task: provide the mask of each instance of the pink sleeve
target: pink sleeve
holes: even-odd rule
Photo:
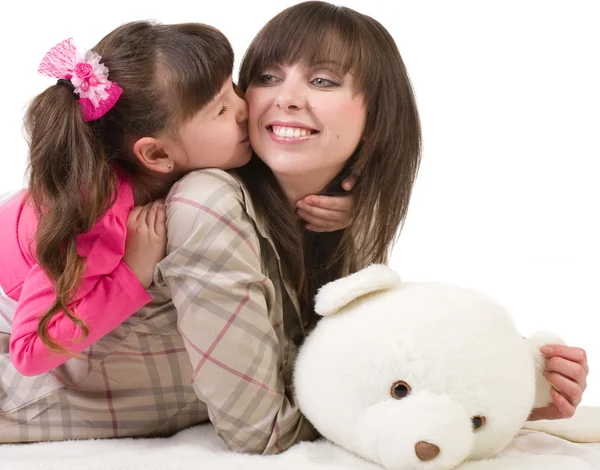
[[[86,258],[86,269],[72,306],[72,311],[87,324],[90,333],[83,342],[74,341],[82,333],[63,312],[57,313],[51,320],[48,330],[50,335],[72,353],[79,353],[115,328],[152,299],[134,274],[122,260],[124,254],[126,235],[126,220],[130,208],[117,201],[114,206],[88,233],[80,235],[77,240],[78,252]],[[56,299],[53,285],[39,265],[34,265],[25,279],[15,314],[10,341],[10,352],[12,363],[19,372],[27,376],[42,374],[66,362],[70,357],[51,352],[43,343],[37,332],[40,317]]]

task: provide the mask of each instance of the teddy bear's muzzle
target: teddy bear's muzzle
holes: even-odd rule
[[[412,393],[401,400],[388,400],[372,405],[363,411],[354,428],[353,444],[351,450],[367,459],[378,463],[388,470],[448,470],[454,468],[469,456],[473,443],[473,432],[471,418],[466,409],[451,396],[437,394],[426,391]]]

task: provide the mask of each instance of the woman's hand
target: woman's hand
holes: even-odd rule
[[[572,417],[577,407],[581,402],[583,394],[587,386],[587,376],[589,371],[586,352],[580,348],[552,344],[541,347],[540,351],[546,357],[544,377],[552,384],[551,393],[553,403],[543,408],[534,409],[528,420],[551,419],[560,419]]]
[[[332,196],[310,195],[297,202],[297,213],[300,218],[307,222],[306,229],[316,232],[330,232],[340,230],[346,228],[351,224],[355,198],[356,197],[352,194],[341,196]],[[342,182],[342,186],[344,190],[349,191],[353,188],[356,180],[352,175]]]

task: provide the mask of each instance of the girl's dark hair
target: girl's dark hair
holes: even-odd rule
[[[354,220],[346,230],[329,233],[313,233],[302,229],[294,220],[286,199],[272,172],[259,158],[253,156],[249,164],[239,171],[258,208],[263,208],[263,214],[282,261],[284,272],[298,291],[306,324],[313,326],[317,319],[313,309],[313,300],[317,289],[326,283],[361,269],[372,263],[386,263],[407,214],[412,189],[421,158],[421,130],[414,93],[404,64],[395,42],[385,28],[377,21],[352,9],[318,1],[309,1],[288,8],[269,21],[253,40],[243,59],[240,70],[239,85],[243,91],[268,68],[276,64],[290,65],[302,62],[309,66],[331,61],[353,75],[356,93],[363,95],[366,106],[366,123],[361,142],[338,177],[322,192],[329,194],[341,192],[340,181],[350,173],[358,177],[354,192],[356,199]]]
[[[78,317],[72,303],[85,269],[85,260],[77,252],[76,236],[90,230],[94,224],[115,201],[117,186],[116,171],[124,171],[131,179],[135,187],[139,168],[132,153],[132,144],[141,137],[171,131],[190,118],[215,96],[232,73],[233,51],[226,37],[213,27],[201,24],[164,25],[145,21],[123,24],[103,38],[92,50],[100,55],[109,72],[109,78],[124,90],[116,105],[100,119],[88,123],[84,122],[77,98],[70,87],[58,82],[34,98],[27,111],[25,121],[29,144],[29,196],[39,220],[35,243],[37,261],[55,286],[56,300],[41,316],[38,332],[43,342],[53,351],[66,354],[66,349],[48,334],[48,325],[57,313],[64,312],[81,331],[84,338],[89,334],[85,322]]]

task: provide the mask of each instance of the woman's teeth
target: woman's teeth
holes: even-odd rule
[[[280,137],[289,138],[294,138],[305,137],[312,134],[311,130],[303,128],[288,127],[280,126],[272,126],[273,132],[276,136]]]

